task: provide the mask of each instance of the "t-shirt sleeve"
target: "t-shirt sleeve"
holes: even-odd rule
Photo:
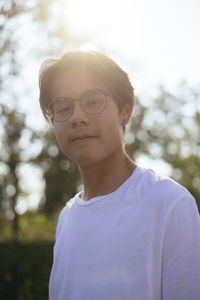
[[[175,202],[168,215],[165,227],[165,230],[163,238],[162,271],[162,300],[200,300],[200,218],[196,203],[193,197],[188,193]]]
[[[59,234],[63,226],[64,217],[66,208],[65,206],[61,211],[59,215],[57,224],[56,228],[56,232],[55,237],[57,241],[57,239]]]

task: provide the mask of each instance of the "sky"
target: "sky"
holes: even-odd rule
[[[52,8],[52,16],[56,19],[61,11],[66,21],[66,27],[74,37],[82,35],[90,36],[90,41],[82,44],[81,49],[93,49],[103,51],[116,61],[123,68],[128,72],[131,81],[134,87],[136,95],[148,106],[149,101],[158,91],[158,87],[162,84],[171,91],[174,92],[183,79],[193,86],[200,86],[200,0],[103,0],[99,1],[93,0],[57,0]],[[32,114],[29,113],[28,124],[36,129],[47,127],[39,107],[38,100],[39,91],[38,88],[38,70],[43,60],[47,58],[46,56],[39,57],[31,63],[30,57],[38,43],[38,37],[35,31],[28,26],[24,26],[22,21],[20,32],[21,32],[23,49],[19,54],[19,59],[24,62],[22,72],[28,90],[32,91],[31,96],[33,100],[32,110]],[[146,167],[151,167],[158,171],[164,175],[170,175],[170,168],[165,164],[160,161],[151,161],[146,157],[141,157],[141,163]],[[25,113],[30,112],[30,103],[25,96],[22,95],[20,102],[21,108]],[[41,194],[43,186],[39,184],[35,191]],[[26,183],[32,190],[32,177],[30,181]],[[65,49],[61,49],[59,55],[69,48],[67,44]],[[35,170],[36,178],[42,175]],[[21,212],[24,208],[23,203],[21,200]],[[16,83],[18,89],[20,90],[20,84]],[[36,179],[34,186],[37,186],[38,182]],[[31,206],[31,197],[29,200]],[[34,195],[30,196],[35,199]]]
[[[174,88],[183,80],[196,84],[200,84],[200,60],[199,56],[200,50],[200,1],[198,0],[137,0],[108,0],[95,1],[87,0],[83,1],[77,0],[71,0],[68,12],[69,23],[72,31],[78,33],[91,30],[91,23],[93,23],[93,31],[97,32],[92,42],[88,46],[104,49],[116,59],[122,62],[130,73],[135,86],[140,94],[145,87],[154,87],[162,83],[170,88]]]

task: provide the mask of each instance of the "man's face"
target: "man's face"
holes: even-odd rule
[[[73,101],[73,111],[71,117],[67,120],[62,122],[58,122],[54,120],[53,125],[58,143],[62,151],[69,159],[73,161],[81,167],[93,165],[106,159],[115,153],[122,153],[123,133],[122,127],[127,123],[130,117],[131,107],[124,107],[119,114],[119,110],[110,93],[103,83],[96,77],[91,74],[75,69],[73,69],[64,73],[59,73],[53,82],[50,93],[52,101],[56,101],[56,99],[63,98],[71,99],[80,97],[80,95],[89,90],[100,90],[110,95],[106,97],[106,105],[103,111],[98,114],[93,115],[86,112],[81,108],[79,100]]]

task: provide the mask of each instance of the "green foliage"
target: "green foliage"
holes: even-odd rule
[[[19,238],[19,242],[12,242],[12,222],[7,220],[1,221],[0,226],[0,286],[0,291],[1,299],[15,299],[12,295],[18,293],[18,300],[33,300],[31,299],[43,300],[48,299],[48,284],[50,272],[52,264],[53,252],[53,248],[57,218],[48,218],[44,215],[30,213],[19,217],[19,227],[20,231]]]
[[[13,299],[13,293],[18,294],[20,300],[34,300],[32,299],[43,300],[48,299],[48,284],[51,267],[52,263],[53,251],[53,241],[31,241],[29,242],[21,242],[18,244],[14,244],[11,242],[0,242],[0,291],[1,299]]]
[[[63,153],[59,149],[55,137],[54,133],[51,129],[49,131],[41,135],[40,140],[43,144],[43,147],[39,155],[35,158],[34,163],[42,168],[43,172],[43,177],[45,181],[45,193],[44,198],[40,206],[40,210],[44,212],[48,215],[52,215],[57,212],[61,210],[69,199],[74,196],[77,191],[77,187],[80,183],[80,175],[78,169],[75,164],[66,158]]]
[[[200,164],[200,119],[199,115],[200,99],[200,91],[183,83],[180,86],[177,93],[171,94],[162,87],[156,98],[152,100],[151,105],[145,107],[138,100],[135,109],[128,134],[128,138],[131,134],[130,142],[128,142],[126,148],[130,156],[137,161],[137,158],[142,154],[146,154],[153,159],[162,159],[172,167],[173,171],[171,177],[187,188],[195,198],[200,211]]]
[[[28,213],[19,217],[19,237],[20,241],[27,241],[38,240],[54,241],[55,237],[55,233],[57,221],[57,215],[53,217],[48,218],[45,214],[37,213]],[[6,220],[1,220],[0,225],[0,242],[7,240],[11,240],[12,238],[12,221],[5,219]]]
[[[0,116],[1,120],[0,129],[1,134],[0,135],[1,138],[0,145],[2,151],[0,153],[0,159],[1,163],[0,165],[4,171],[3,170],[3,175],[0,179],[0,184],[2,187],[2,207],[7,206],[7,209],[13,210],[15,213],[15,207],[18,196],[20,192],[19,179],[17,175],[17,168],[18,164],[22,161],[19,154],[20,150],[19,141],[25,124],[24,121],[24,115],[17,112],[13,110],[2,104],[0,107]]]
[[[19,221],[20,233],[20,238],[21,240],[25,240],[27,241],[37,239],[54,241],[55,237],[55,232],[57,221],[57,216],[52,217],[48,218],[45,214],[37,213],[35,214],[31,213],[33,214],[29,214],[23,215],[21,216]]]
[[[186,187],[187,187],[190,192],[194,197],[196,200],[199,211],[200,213],[200,157],[194,155],[190,155],[189,157],[178,159],[178,158],[172,162],[173,168],[173,178],[177,181],[179,182]]]
[[[2,220],[0,222],[0,242],[4,240],[10,240],[12,237],[12,230],[11,225],[12,225],[10,221],[6,219]]]
[[[14,25],[13,20],[17,21],[18,19],[28,11],[25,1],[21,1],[11,0],[6,1],[0,1],[0,14],[1,18],[0,23],[1,45],[0,50],[0,67],[1,65],[0,74],[0,93],[2,88],[5,83],[5,77],[15,76],[19,71],[19,65],[16,59],[15,53],[19,42],[15,35],[16,29],[16,23]]]

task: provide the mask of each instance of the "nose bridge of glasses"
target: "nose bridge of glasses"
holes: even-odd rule
[[[84,110],[81,104],[81,97],[77,97],[72,99],[71,98],[72,110],[72,115],[75,115],[80,113],[83,114],[84,112]]]

